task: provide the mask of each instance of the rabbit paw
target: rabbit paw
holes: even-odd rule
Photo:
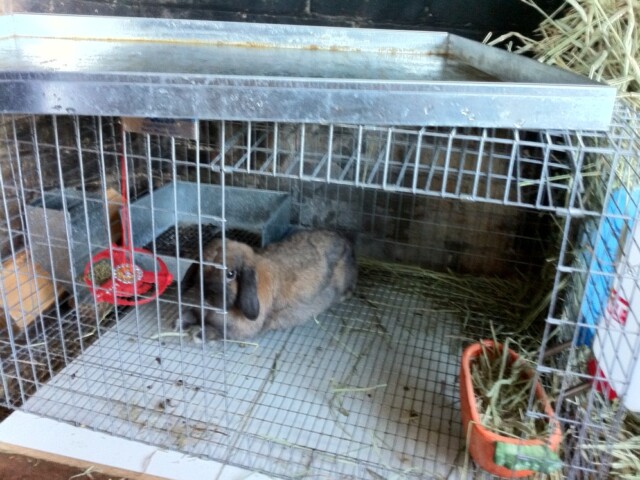
[[[172,327],[174,331],[185,331],[194,326],[200,323],[199,318],[192,309],[183,309],[176,319],[174,319],[172,323]]]
[[[191,339],[194,343],[199,344],[220,340],[223,338],[219,331],[215,328],[211,326],[205,326],[204,332],[201,327],[197,326],[190,329],[190,335]]]

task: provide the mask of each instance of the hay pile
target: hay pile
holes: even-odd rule
[[[596,465],[603,464],[610,465],[609,478],[631,480],[640,478],[640,416],[630,411],[622,412],[622,420],[618,419],[620,407],[615,400],[611,406],[600,395],[595,395],[590,409],[585,408],[586,398],[575,400],[582,417],[601,426],[599,430],[591,431],[581,446],[581,454],[586,461]]]
[[[640,0],[566,0],[560,8],[550,15],[537,6],[533,0],[521,0],[543,15],[544,19],[536,31],[538,38],[534,39],[512,32],[490,41],[491,33],[484,41],[490,45],[503,44],[516,53],[531,55],[541,62],[560,67],[616,87],[621,97],[626,99],[636,108],[640,108],[640,24]]]
[[[551,288],[547,281],[553,281],[551,262],[540,275],[540,279],[533,281],[528,276],[520,275],[509,278],[482,277],[474,275],[439,272],[410,265],[390,263],[369,258],[361,258],[357,261],[361,278],[382,275],[403,288],[428,297],[434,308],[458,314],[464,320],[463,327],[468,335],[474,330],[465,330],[472,325],[488,330],[495,327],[501,340],[509,335],[516,335],[520,344],[534,345],[539,348],[541,321],[549,305]],[[366,298],[366,302],[374,306],[380,304],[379,300]]]
[[[521,352],[518,361],[512,363],[508,356],[508,349],[513,347],[513,340],[507,337],[501,349],[484,346],[481,354],[471,363],[471,376],[474,389],[478,411],[480,413],[482,425],[488,429],[498,434],[514,438],[543,439],[548,438],[550,431],[548,422],[528,415],[530,392],[534,389],[535,375],[530,374],[535,363]],[[531,410],[537,413],[544,414],[544,408],[540,401],[536,398]]]

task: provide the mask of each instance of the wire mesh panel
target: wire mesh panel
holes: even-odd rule
[[[637,407],[631,407],[631,398],[637,398],[637,385],[632,385],[639,351],[637,309],[632,306],[637,296],[637,228],[640,180],[638,166],[640,141],[637,114],[621,107],[606,139],[594,138],[587,142],[593,148],[585,158],[585,167],[592,172],[585,183],[583,196],[592,210],[601,212],[595,217],[586,219],[578,215],[569,215],[563,220],[560,253],[549,317],[545,331],[538,370],[554,382],[556,415],[564,425],[566,440],[564,451],[567,478],[623,478],[637,470],[638,449],[633,440],[638,434]]]
[[[247,122],[212,120],[185,121],[174,131],[169,120],[153,131],[130,126],[140,119],[64,116],[3,116],[0,141],[2,160],[2,302],[6,327],[0,335],[2,403],[90,428],[284,477],[387,478],[391,476],[457,478],[475,475],[465,450],[465,435],[459,422],[458,370],[463,345],[471,341],[528,328],[543,337],[538,371],[552,398],[567,439],[561,448],[567,477],[606,477],[614,444],[630,418],[626,409],[603,390],[604,374],[589,371],[591,346],[612,342],[637,357],[635,334],[617,335],[609,322],[600,322],[613,284],[631,304],[638,276],[633,268],[619,272],[620,259],[634,250],[638,150],[637,117],[621,106],[608,133]],[[229,337],[203,343],[197,328],[179,327],[189,305],[228,318],[232,305],[210,309],[206,294],[188,298],[179,283],[194,264],[229,271],[226,258],[212,262],[202,256],[206,247],[218,239],[242,241],[256,250],[306,228],[329,228],[354,235],[360,275],[354,295],[300,326],[240,340]],[[604,355],[602,365],[623,399],[633,372]],[[139,284],[133,267],[120,292],[112,281],[117,251],[142,270]],[[137,299],[131,305],[116,304],[90,290],[94,282],[117,298]],[[166,290],[159,288],[165,267],[172,281]],[[95,257],[105,250],[106,277]],[[627,325],[638,323],[631,309],[625,315]],[[538,321],[549,312],[543,335]],[[628,232],[625,237],[607,234],[613,229]]]
[[[442,197],[528,207],[559,212],[569,210],[588,213],[588,204],[583,196],[585,177],[591,175],[584,160],[586,154],[606,152],[607,135],[593,132],[573,133],[559,131],[527,132],[516,130],[447,128],[388,128],[344,125],[254,124],[231,124],[227,129],[235,132],[225,146],[225,163],[231,170],[380,189],[431,195]]]

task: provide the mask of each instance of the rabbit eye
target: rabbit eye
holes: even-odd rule
[[[236,275],[236,271],[234,270],[227,270],[226,275],[226,279],[229,281],[235,279]]]

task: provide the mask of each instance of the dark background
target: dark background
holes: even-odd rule
[[[511,31],[517,31],[529,36],[541,21],[541,15],[520,0],[61,0],[12,0],[13,11],[26,10],[44,12],[75,13],[196,19],[298,24],[447,31],[481,41],[489,31],[497,35]],[[537,0],[537,4],[547,12],[555,10],[564,0]]]

